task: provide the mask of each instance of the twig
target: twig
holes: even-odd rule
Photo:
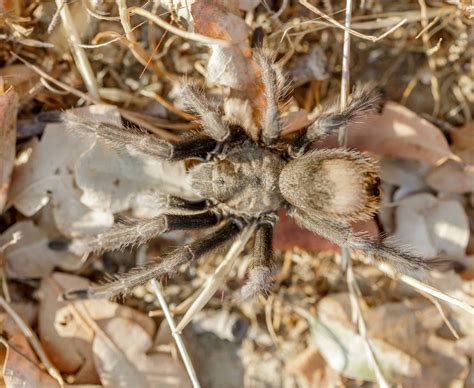
[[[449,320],[444,311],[439,301],[435,298],[430,295],[426,294],[423,295],[434,304],[441,316],[446,325],[456,339],[459,340],[460,338],[459,334],[457,332]]]
[[[53,365],[44,351],[41,344],[36,335],[33,331],[23,320],[7,302],[1,295],[0,298],[0,305],[14,321],[28,340],[30,344],[38,356],[40,360],[46,368],[51,377],[52,377],[58,382],[61,387],[65,387],[65,384],[60,373]]]
[[[419,280],[404,274],[398,272],[392,267],[385,263],[378,263],[377,267],[383,272],[394,280],[398,280],[402,282],[411,286],[421,293],[425,293],[435,297],[454,306],[458,307],[472,315],[474,315],[474,306],[473,306],[466,302],[453,297]]]
[[[207,303],[224,281],[227,275],[230,271],[234,263],[252,235],[256,226],[253,224],[248,226],[236,241],[232,244],[225,257],[214,273],[206,282],[202,288],[200,293],[179,323],[177,329],[180,332]]]
[[[63,27],[78,69],[81,74],[88,91],[94,98],[99,99],[99,95],[96,78],[95,77],[91,66],[85,51],[80,46],[81,43],[67,4],[61,0],[55,0],[58,8],[60,8],[60,13]]]
[[[17,59],[43,77],[55,85],[62,88],[70,93],[91,103],[98,104],[109,105],[113,106],[115,105],[107,104],[97,99],[54,78],[37,66],[27,61],[15,53],[10,51],[10,54]],[[176,140],[177,136],[173,134],[150,125],[138,116],[138,112],[133,112],[122,108],[118,108],[121,115],[126,119],[137,124],[142,127],[158,135],[167,140]]]
[[[207,45],[215,45],[228,46],[232,43],[221,39],[212,38],[201,34],[184,31],[166,22],[157,16],[139,7],[132,7],[128,9],[129,13],[133,14],[137,14],[146,18],[158,25],[160,27],[182,38],[192,40],[196,42],[201,43]]]
[[[190,358],[180,334],[181,333],[177,330],[172,316],[165,299],[162,293],[158,282],[154,278],[150,283],[155,294],[159,302],[161,308],[164,314],[169,326],[171,330],[172,335],[175,341],[191,381],[194,388],[199,388],[200,386],[198,379]]]
[[[364,348],[369,362],[375,373],[378,385],[384,388],[388,388],[390,387],[382,372],[376,357],[369,336],[368,338],[367,328],[360,304],[361,292],[354,275],[351,258],[349,256],[347,261],[346,276],[349,292],[353,317],[352,316],[353,323],[357,325],[358,331],[363,340]],[[349,254],[348,249],[346,249],[348,256]]]
[[[342,110],[346,106],[350,88],[350,45],[351,43],[349,30],[344,30],[343,45],[342,71],[341,80],[341,88],[340,105]],[[345,25],[347,27],[351,25],[352,11],[352,0],[346,0]],[[345,147],[347,146],[347,135],[345,126],[341,126],[339,130],[338,137],[338,141],[340,146]]]
[[[436,117],[439,113],[440,109],[440,92],[439,83],[437,78],[435,74],[436,72],[436,63],[430,53],[432,49],[429,41],[430,39],[426,33],[421,35],[427,58],[428,63],[431,73],[431,80],[430,85],[434,103],[432,115]],[[421,22],[423,30],[427,29],[429,25],[428,23],[427,8],[426,4],[424,0],[418,0],[420,7],[421,16],[422,16]]]
[[[0,275],[2,283],[2,290],[5,298],[8,303],[12,302],[8,286],[7,276],[6,274],[5,267],[6,265],[4,252],[8,247],[13,245],[17,243],[22,237],[22,233],[18,231],[13,233],[12,238],[1,246],[0,247]]]
[[[177,330],[171,313],[161,290],[159,282],[154,279],[150,281],[150,283],[152,288],[158,300],[158,301],[170,328],[171,332],[183,361],[189,377],[194,388],[199,388],[200,386],[195,370],[186,348],[180,334],[180,331]],[[144,244],[138,248],[136,259],[136,264],[140,266],[145,264],[148,247],[148,245]]]
[[[306,0],[300,0],[300,4],[301,4],[315,13],[332,24],[350,33],[351,34],[360,38],[374,42],[376,42],[384,38],[403,25],[408,19],[403,19],[398,23],[380,36],[366,35],[352,29],[346,26],[345,26],[318,9],[318,8],[311,4]],[[347,13],[347,6],[346,11]]]
[[[376,357],[370,340],[368,336],[367,329],[365,321],[360,304],[361,293],[353,272],[352,261],[349,249],[345,246],[341,248],[342,260],[343,265],[346,271],[346,279],[349,291],[352,314],[352,321],[357,327],[363,342],[368,361],[374,372],[378,385],[383,388],[390,388],[382,372]],[[352,0],[346,0],[345,27],[344,31],[343,50],[340,105],[342,110],[346,106],[349,93],[350,83],[350,33],[349,28],[351,24],[352,8]],[[347,146],[347,134],[343,125],[338,134],[339,145],[343,147]]]
[[[56,26],[58,22],[60,14],[61,11],[65,4],[66,0],[61,0],[61,4],[57,6],[57,9],[54,14],[48,27],[47,32],[49,34],[51,33]]]
[[[127,7],[126,0],[116,0],[116,2],[119,12],[120,20],[126,36],[128,40],[133,42],[135,41],[135,37],[133,33],[133,31],[130,24],[130,15],[127,10]]]

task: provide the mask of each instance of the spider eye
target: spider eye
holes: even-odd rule
[[[221,177],[220,177],[216,179],[216,185],[220,187],[223,187],[225,182],[224,183],[224,179]]]

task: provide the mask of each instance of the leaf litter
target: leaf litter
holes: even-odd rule
[[[139,154],[116,152],[90,135],[76,135],[57,122],[58,113],[69,109],[91,121],[141,127],[165,138],[177,138],[193,128],[176,91],[182,76],[200,85],[231,121],[245,122],[253,137],[265,103],[259,68],[252,58],[253,49],[261,45],[273,51],[291,87],[280,109],[284,112],[284,134],[291,137],[340,92],[343,29],[336,27],[346,4],[326,2],[317,5],[318,16],[298,2],[222,1],[209,0],[148,2],[123,0],[114,2],[66,3],[38,2],[27,7],[20,1],[0,1],[0,209],[0,252],[4,298],[39,337],[40,345],[68,386],[191,386],[150,285],[140,286],[127,301],[95,300],[71,303],[57,300],[62,291],[127,270],[139,262],[136,249],[86,258],[68,248],[71,238],[108,229],[120,217],[149,217],[161,213],[159,195],[174,194],[193,199],[185,178],[188,164],[158,162]],[[388,98],[383,111],[348,127],[348,146],[368,152],[379,159],[385,194],[378,217],[354,228],[404,244],[428,257],[455,260],[465,266],[464,272],[433,273],[426,282],[448,296],[473,306],[474,252],[474,167],[473,94],[468,81],[472,78],[471,9],[462,2],[423,7],[424,2],[410,1],[406,4],[362,3],[353,12],[351,79],[356,83],[376,82]],[[365,339],[352,319],[350,298],[337,247],[299,228],[283,213],[274,237],[279,268],[270,296],[242,301],[235,297],[243,282],[252,254],[246,249],[226,272],[226,280],[212,285],[206,306],[182,332],[202,386],[358,386],[379,381],[363,348]],[[361,290],[360,305],[376,360],[387,381],[407,387],[469,387],[473,380],[472,353],[473,314],[451,304],[436,302],[421,291],[391,278],[354,253],[354,274]],[[2,312],[3,379],[6,386],[55,386],[59,384],[23,329]],[[215,254],[165,282],[164,295],[177,322],[199,299],[225,254]],[[190,233],[177,233],[150,242],[148,256],[157,257],[192,237]],[[37,112],[52,113],[46,124]],[[320,145],[336,147],[336,137]],[[12,53],[27,61],[15,60]]]

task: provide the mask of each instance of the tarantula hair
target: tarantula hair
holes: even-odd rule
[[[247,284],[243,287],[242,296],[247,297],[270,290],[274,267],[272,253],[272,232],[279,208],[285,208],[300,225],[338,245],[361,251],[377,260],[389,263],[400,271],[413,273],[426,271],[430,266],[428,261],[405,250],[385,244],[376,239],[351,231],[350,222],[370,218],[376,212],[381,195],[377,164],[372,158],[355,150],[343,149],[314,149],[313,144],[353,121],[381,109],[381,97],[377,91],[365,88],[356,89],[350,97],[347,106],[342,109],[336,105],[328,107],[307,127],[288,140],[281,137],[282,127],[278,107],[282,92],[278,74],[268,56],[260,53],[254,57],[259,66],[266,99],[266,107],[260,122],[260,136],[255,142],[242,127],[226,122],[193,85],[183,83],[183,94],[188,106],[200,117],[201,131],[175,142],[169,142],[144,132],[134,132],[129,129],[87,122],[70,113],[66,113],[65,120],[75,130],[92,132],[118,150],[133,149],[162,160],[177,161],[198,157],[203,162],[191,168],[188,177],[192,188],[202,200],[192,201],[170,196],[165,201],[166,213],[154,218],[121,224],[99,235],[81,238],[72,242],[71,249],[82,253],[114,250],[128,246],[142,244],[168,231],[213,228],[206,236],[180,248],[163,258],[115,277],[113,281],[84,289],[67,291],[62,297],[66,300],[85,298],[108,298],[129,292],[135,287],[152,279],[175,273],[181,265],[188,264],[217,249],[236,238],[244,227],[252,223],[256,225],[253,259],[249,268]]]

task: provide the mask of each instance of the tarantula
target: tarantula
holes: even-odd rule
[[[346,149],[314,149],[313,143],[329,135],[348,123],[381,108],[380,94],[373,90],[361,88],[353,92],[344,110],[335,106],[328,108],[292,139],[281,138],[282,126],[278,106],[282,91],[279,75],[268,57],[260,53],[254,58],[261,69],[261,76],[267,104],[262,118],[259,140],[253,140],[242,127],[225,122],[196,88],[189,84],[183,84],[183,95],[188,106],[200,116],[202,131],[176,142],[169,142],[143,132],[136,132],[108,125],[85,122],[74,115],[68,114],[65,120],[76,129],[94,133],[117,149],[131,148],[153,157],[169,161],[178,161],[198,157],[204,161],[191,168],[188,175],[191,187],[203,200],[191,201],[171,196],[166,197],[166,213],[154,218],[121,224],[99,235],[81,238],[72,242],[73,248],[85,252],[111,250],[143,243],[163,233],[175,230],[214,228],[208,235],[178,249],[159,261],[155,261],[116,277],[111,282],[83,289],[67,291],[63,297],[67,300],[79,298],[103,298],[126,293],[151,279],[175,273],[180,266],[191,262],[231,241],[250,223],[256,224],[253,260],[249,268],[248,279],[242,291],[243,298],[269,290],[274,269],[272,254],[272,231],[279,208],[284,208],[302,226],[341,246],[363,251],[376,259],[390,263],[402,271],[424,271],[430,266],[427,261],[409,252],[352,231],[350,221],[368,219],[376,212],[381,194],[376,161],[358,151]]]

